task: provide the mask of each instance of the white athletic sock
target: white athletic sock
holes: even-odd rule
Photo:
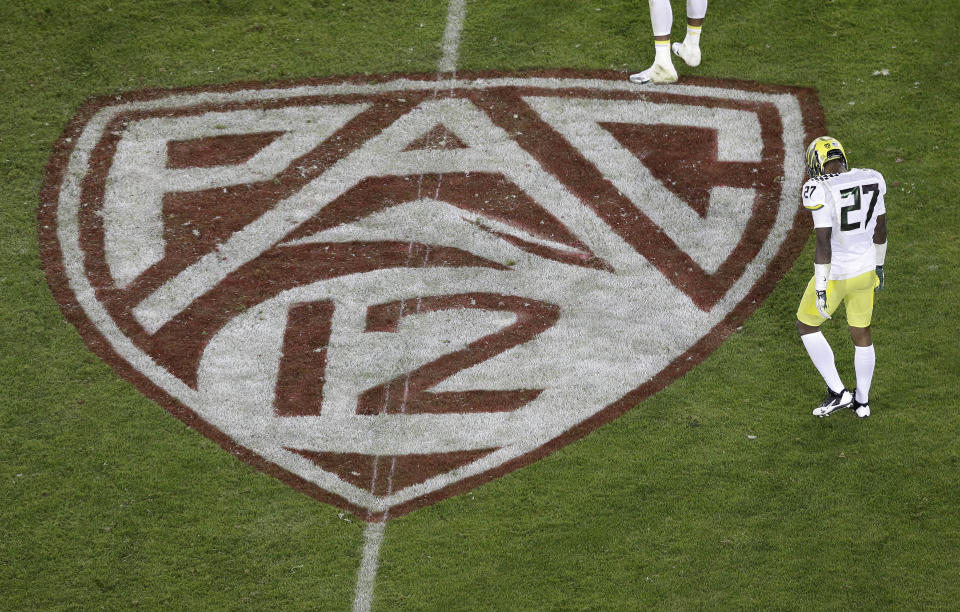
[[[667,36],[671,34],[673,18],[672,8],[669,0],[649,0],[649,6],[651,19],[651,23],[654,36]]]
[[[669,40],[665,41],[655,41],[655,57],[654,64],[658,64],[672,66],[672,59],[670,55],[670,50],[671,46]]]
[[[708,2],[708,0],[687,0],[686,5],[686,14],[688,18],[697,19],[701,19],[705,18]]]
[[[856,346],[855,351],[854,362],[857,382],[856,395],[855,400],[863,404],[868,402],[870,388],[875,367],[875,350],[873,344],[865,347]]]
[[[692,26],[688,25],[686,36],[682,44],[691,48],[698,48],[701,29],[701,26]]]
[[[801,339],[813,363],[830,390],[836,393],[841,393],[845,387],[842,382],[836,368],[834,354],[830,345],[820,331],[814,333],[802,335]]]

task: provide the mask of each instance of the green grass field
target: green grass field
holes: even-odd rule
[[[747,0],[712,3],[704,26],[700,75],[818,88],[830,134],[842,140],[854,166],[874,167],[886,176],[890,234],[886,286],[873,316],[878,365],[871,398],[874,416],[863,422],[846,413],[818,421],[809,414],[823,387],[792,329],[796,303],[812,270],[812,241],[758,312],[704,363],[621,418],[531,466],[387,524],[373,609],[785,609],[956,609],[960,603],[960,414],[957,327],[960,316],[960,213],[956,203],[960,87],[956,35],[960,4],[930,0],[902,3],[833,0],[817,3]],[[0,502],[0,609],[350,609],[362,551],[364,523],[250,468],[162,410],[95,357],[59,312],[40,267],[36,222],[38,197],[51,147],[83,102],[94,96],[143,89],[368,73],[435,72],[448,11],[440,0],[257,1],[10,0],[0,4]],[[474,0],[468,3],[458,64],[461,70],[556,68],[637,70],[648,66],[652,50],[647,3],[617,1]],[[845,380],[852,380],[852,347],[840,320],[826,327]],[[675,37],[682,33],[681,4],[676,2]]]

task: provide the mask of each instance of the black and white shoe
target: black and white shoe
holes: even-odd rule
[[[870,405],[866,402],[862,403],[856,400],[856,389],[853,392],[853,402],[851,408],[855,413],[858,418],[866,418],[870,416]]]
[[[849,390],[844,389],[839,393],[835,393],[828,388],[826,396],[821,404],[813,410],[813,415],[819,417],[825,417],[839,410],[852,406],[854,402],[853,394]]]

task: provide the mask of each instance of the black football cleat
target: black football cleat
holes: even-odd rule
[[[825,417],[839,410],[852,406],[854,402],[853,394],[849,390],[844,389],[839,393],[835,393],[828,388],[826,396],[821,404],[813,410],[813,415],[819,417]]]

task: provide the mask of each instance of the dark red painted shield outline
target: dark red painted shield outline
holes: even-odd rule
[[[227,451],[256,468],[277,478],[289,486],[320,501],[345,509],[368,521],[383,520],[387,513],[395,517],[465,491],[536,461],[622,415],[641,401],[669,385],[707,357],[761,304],[790,267],[805,243],[809,230],[809,219],[797,210],[789,233],[759,279],[727,316],[696,343],[651,379],[581,423],[543,445],[487,471],[459,481],[425,495],[391,507],[388,511],[373,513],[319,487],[257,455],[202,419],[119,356],[83,310],[70,287],[57,234],[57,207],[64,174],[78,137],[89,120],[102,108],[122,103],[155,99],[177,93],[230,92],[344,83],[364,84],[388,82],[400,78],[422,81],[436,81],[436,74],[363,76],[266,83],[244,83],[170,90],[148,90],[94,99],[86,103],[55,144],[48,165],[38,213],[38,231],[43,267],[53,294],[65,316],[77,329],[89,347],[122,377],[130,381],[143,393],[186,424],[217,443]],[[825,131],[823,114],[814,89],[759,84],[741,81],[686,77],[683,83],[706,87],[729,88],[772,94],[787,94],[796,98],[801,110],[805,142]],[[623,72],[552,70],[515,73],[487,72],[459,73],[458,80],[486,79],[507,77],[524,78],[598,79],[619,81],[625,78]]]

